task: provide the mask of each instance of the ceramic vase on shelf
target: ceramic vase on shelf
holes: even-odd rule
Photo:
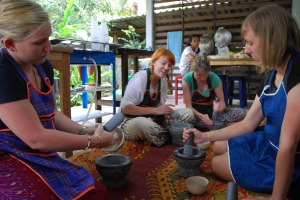
[[[217,47],[218,53],[218,57],[223,58],[230,58],[230,55],[228,46],[231,41],[232,37],[231,33],[226,29],[222,28],[224,27],[219,27],[217,31],[214,36],[215,46]]]
[[[214,48],[214,41],[212,37],[211,37],[207,34],[203,34],[200,38],[200,42],[199,46],[200,50],[200,52],[203,56],[203,54],[208,55],[213,52]]]

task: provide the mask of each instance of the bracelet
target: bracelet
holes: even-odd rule
[[[99,139],[101,144],[102,139],[100,135],[96,134],[95,134]]]
[[[85,152],[88,148],[89,149],[91,141],[91,136],[88,134],[85,135],[88,137],[88,141],[87,146],[84,150]]]
[[[156,115],[157,108],[155,108],[157,107],[153,108],[153,114]]]
[[[82,126],[78,134],[80,135],[84,135],[85,134],[85,130],[87,127],[86,126]]]
[[[208,132],[208,137],[207,135],[208,139],[208,142],[212,142],[210,140],[210,132]]]

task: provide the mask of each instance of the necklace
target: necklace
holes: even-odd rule
[[[157,89],[157,87],[159,82],[160,81],[156,79],[154,75],[155,74],[151,74],[150,78],[151,86],[154,88],[152,89]]]
[[[39,86],[36,76],[33,64],[32,67],[32,68],[35,80],[38,90],[39,88],[40,90]]]

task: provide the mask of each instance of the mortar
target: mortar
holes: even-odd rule
[[[186,155],[182,152],[184,152],[184,147],[180,147],[176,149],[175,149],[173,153],[173,155],[178,165],[179,165],[178,172],[181,176],[186,177],[194,176],[199,174],[200,172],[200,165],[202,164],[206,157],[206,152],[196,147],[193,147],[192,150],[192,155]]]
[[[126,182],[126,177],[131,167],[132,163],[132,161],[130,157],[124,155],[116,154],[108,154],[100,157],[95,160],[96,169],[102,177],[102,182],[106,187],[111,188],[117,188],[123,186]]]

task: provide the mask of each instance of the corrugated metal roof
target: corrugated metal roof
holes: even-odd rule
[[[117,20],[112,20],[109,22],[110,34],[112,36],[111,34],[117,32],[121,32],[123,28],[123,30],[127,30],[129,25],[133,26],[136,30],[145,29],[146,25],[146,15],[143,15],[139,16],[134,16],[125,18],[115,19]],[[138,33],[141,31],[137,31]]]
[[[160,2],[156,1],[155,2],[158,6],[154,8],[154,13],[155,45],[166,45],[167,32],[183,30],[184,34],[184,41],[188,40],[188,35],[195,34],[203,34],[205,33],[212,34],[221,26],[231,31],[233,35],[233,42],[241,43],[240,32],[240,27],[243,20],[247,15],[257,8],[271,3],[275,3],[287,8],[287,10],[291,11],[291,4],[292,0],[278,0],[274,1],[270,0],[255,0],[251,1],[247,0],[235,1],[237,0],[227,1],[219,1],[207,0],[203,1],[199,0],[183,0],[184,4],[180,5],[162,6]],[[110,36],[118,35],[118,37],[124,37],[125,33],[121,30],[127,30],[129,25],[133,26],[136,30],[136,33],[140,34],[140,39],[143,40],[146,35],[146,15],[139,16],[133,16],[109,21],[110,29]],[[166,2],[182,2],[178,0],[166,0]]]

